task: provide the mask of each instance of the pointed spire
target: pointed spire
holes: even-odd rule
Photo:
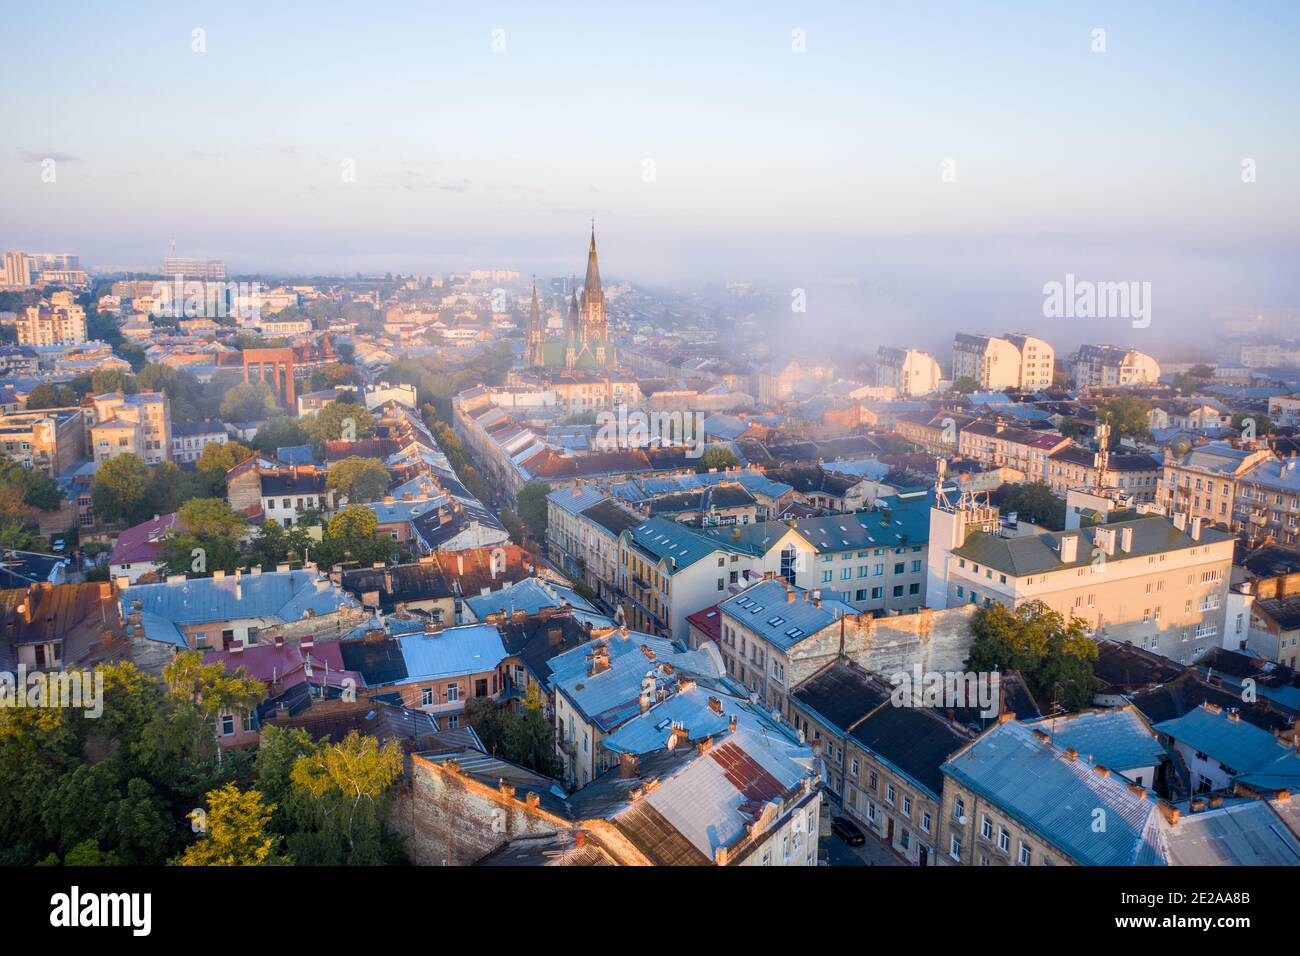
[[[589,255],[584,286],[586,296],[590,296],[593,291],[599,292],[601,287],[594,232],[594,219],[593,217],[591,235],[589,247]]]
[[[529,317],[530,325],[537,325],[540,321],[540,308],[536,285],[535,274],[532,280],[532,292]]]

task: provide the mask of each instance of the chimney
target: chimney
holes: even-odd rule
[[[1114,529],[1102,527],[1098,527],[1094,533],[1094,544],[1102,550],[1105,554],[1113,556],[1115,552],[1115,533]]]
[[[631,779],[637,775],[637,767],[638,761],[636,756],[628,752],[624,752],[620,754],[619,774],[620,778],[627,779]]]
[[[1187,519],[1187,514],[1183,512],[1178,512],[1173,517],[1173,523],[1176,528],[1181,531],[1186,529]]]
[[[574,843],[575,847],[580,849],[586,847],[586,831],[579,829],[574,831]]]
[[[464,573],[464,567],[463,554],[457,551],[456,556],[458,577],[463,577]]]
[[[1123,552],[1131,553],[1133,542],[1133,530],[1131,526],[1126,526],[1120,529],[1120,547]]]
[[[1199,540],[1201,536],[1202,522],[1202,518],[1198,516],[1192,518],[1191,521],[1190,534],[1193,540]]]
[[[734,734],[737,728],[737,720],[734,714],[729,717],[729,733]]]
[[[1063,563],[1072,563],[1077,560],[1078,554],[1078,534],[1070,534],[1068,535],[1063,535],[1060,540],[1060,558]]]
[[[282,633],[277,632],[274,637],[274,645],[277,649],[284,647],[284,638]]]
[[[311,649],[314,645],[314,634],[305,634],[300,639],[300,648],[304,650]]]

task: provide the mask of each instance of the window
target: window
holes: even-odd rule
[[[1032,852],[1028,846],[1022,841],[1019,846],[1018,864],[1027,866],[1031,864],[1032,856]]]
[[[951,837],[950,844],[950,856],[955,860],[960,860],[962,847],[961,842],[956,835]]]
[[[886,790],[886,802],[893,806],[895,801],[896,791],[893,785],[889,784]]]
[[[912,803],[910,796],[904,796],[903,801],[903,814],[909,818],[911,817]]]
[[[850,772],[853,778],[857,779],[859,772],[859,761],[855,758],[851,761],[850,768]]]
[[[932,818],[930,812],[923,812],[921,824],[923,832],[930,833],[931,831]]]
[[[455,702],[459,700],[459,687],[458,683],[452,683],[447,685],[447,702]]]
[[[427,687],[422,689],[421,706],[427,707],[434,705],[434,691],[432,687]]]
[[[1003,827],[999,827],[998,834],[998,848],[1004,853],[1009,851],[1009,832]]]
[[[965,808],[964,799],[958,795],[954,802],[954,818],[960,823],[965,823]]]
[[[985,839],[990,839],[992,836],[992,823],[987,815],[982,815],[981,834]]]
[[[220,736],[227,736],[233,735],[235,731],[233,714],[223,714],[220,718]]]

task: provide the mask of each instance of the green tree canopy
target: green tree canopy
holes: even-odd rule
[[[696,463],[696,473],[706,473],[711,469],[721,469],[738,466],[740,462],[734,453],[726,446],[714,444],[705,450]]]
[[[361,503],[373,501],[384,497],[390,481],[389,473],[382,460],[357,456],[350,456],[331,465],[327,480],[327,487],[347,496],[349,503]]]
[[[535,541],[541,542],[545,540],[548,522],[548,504],[547,497],[551,490],[550,485],[540,481],[530,481],[522,486],[516,496],[516,511],[530,537]]]
[[[247,866],[280,865],[289,862],[277,852],[281,839],[266,832],[275,807],[264,803],[261,793],[255,790],[242,792],[231,783],[207,794],[207,810],[203,822],[203,836],[185,850],[177,862],[184,866]]]
[[[268,384],[261,382],[239,384],[229,390],[220,404],[220,415],[225,421],[238,422],[256,421],[280,415],[281,410],[276,395]]]
[[[1013,609],[996,602],[980,609],[970,623],[974,637],[966,667],[979,673],[1013,669],[1018,671],[1041,706],[1048,707],[1053,701],[1066,709],[1075,710],[1088,706],[1099,684],[1093,673],[1093,663],[1098,655],[1097,644],[1086,634],[1084,621],[1073,616],[1068,620],[1039,601],[1032,601]]]
[[[139,457],[129,453],[117,456],[101,463],[92,482],[92,500],[96,513],[105,521],[110,523],[123,522],[133,525],[147,519],[152,513],[149,499],[151,472],[149,466]]]

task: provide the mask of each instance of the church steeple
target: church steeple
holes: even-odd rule
[[[532,285],[532,294],[529,312],[528,341],[529,365],[533,367],[541,367],[545,364],[544,355],[544,349],[545,335],[536,285],[535,276]]]
[[[594,232],[594,219],[593,219],[586,276],[583,291],[581,343],[595,348],[597,343],[602,343],[608,340],[608,330],[604,295],[600,279]]]
[[[566,366],[570,368],[574,367],[576,361],[582,316],[579,303],[575,277],[572,282],[572,294],[566,326],[567,336],[566,359]]]

